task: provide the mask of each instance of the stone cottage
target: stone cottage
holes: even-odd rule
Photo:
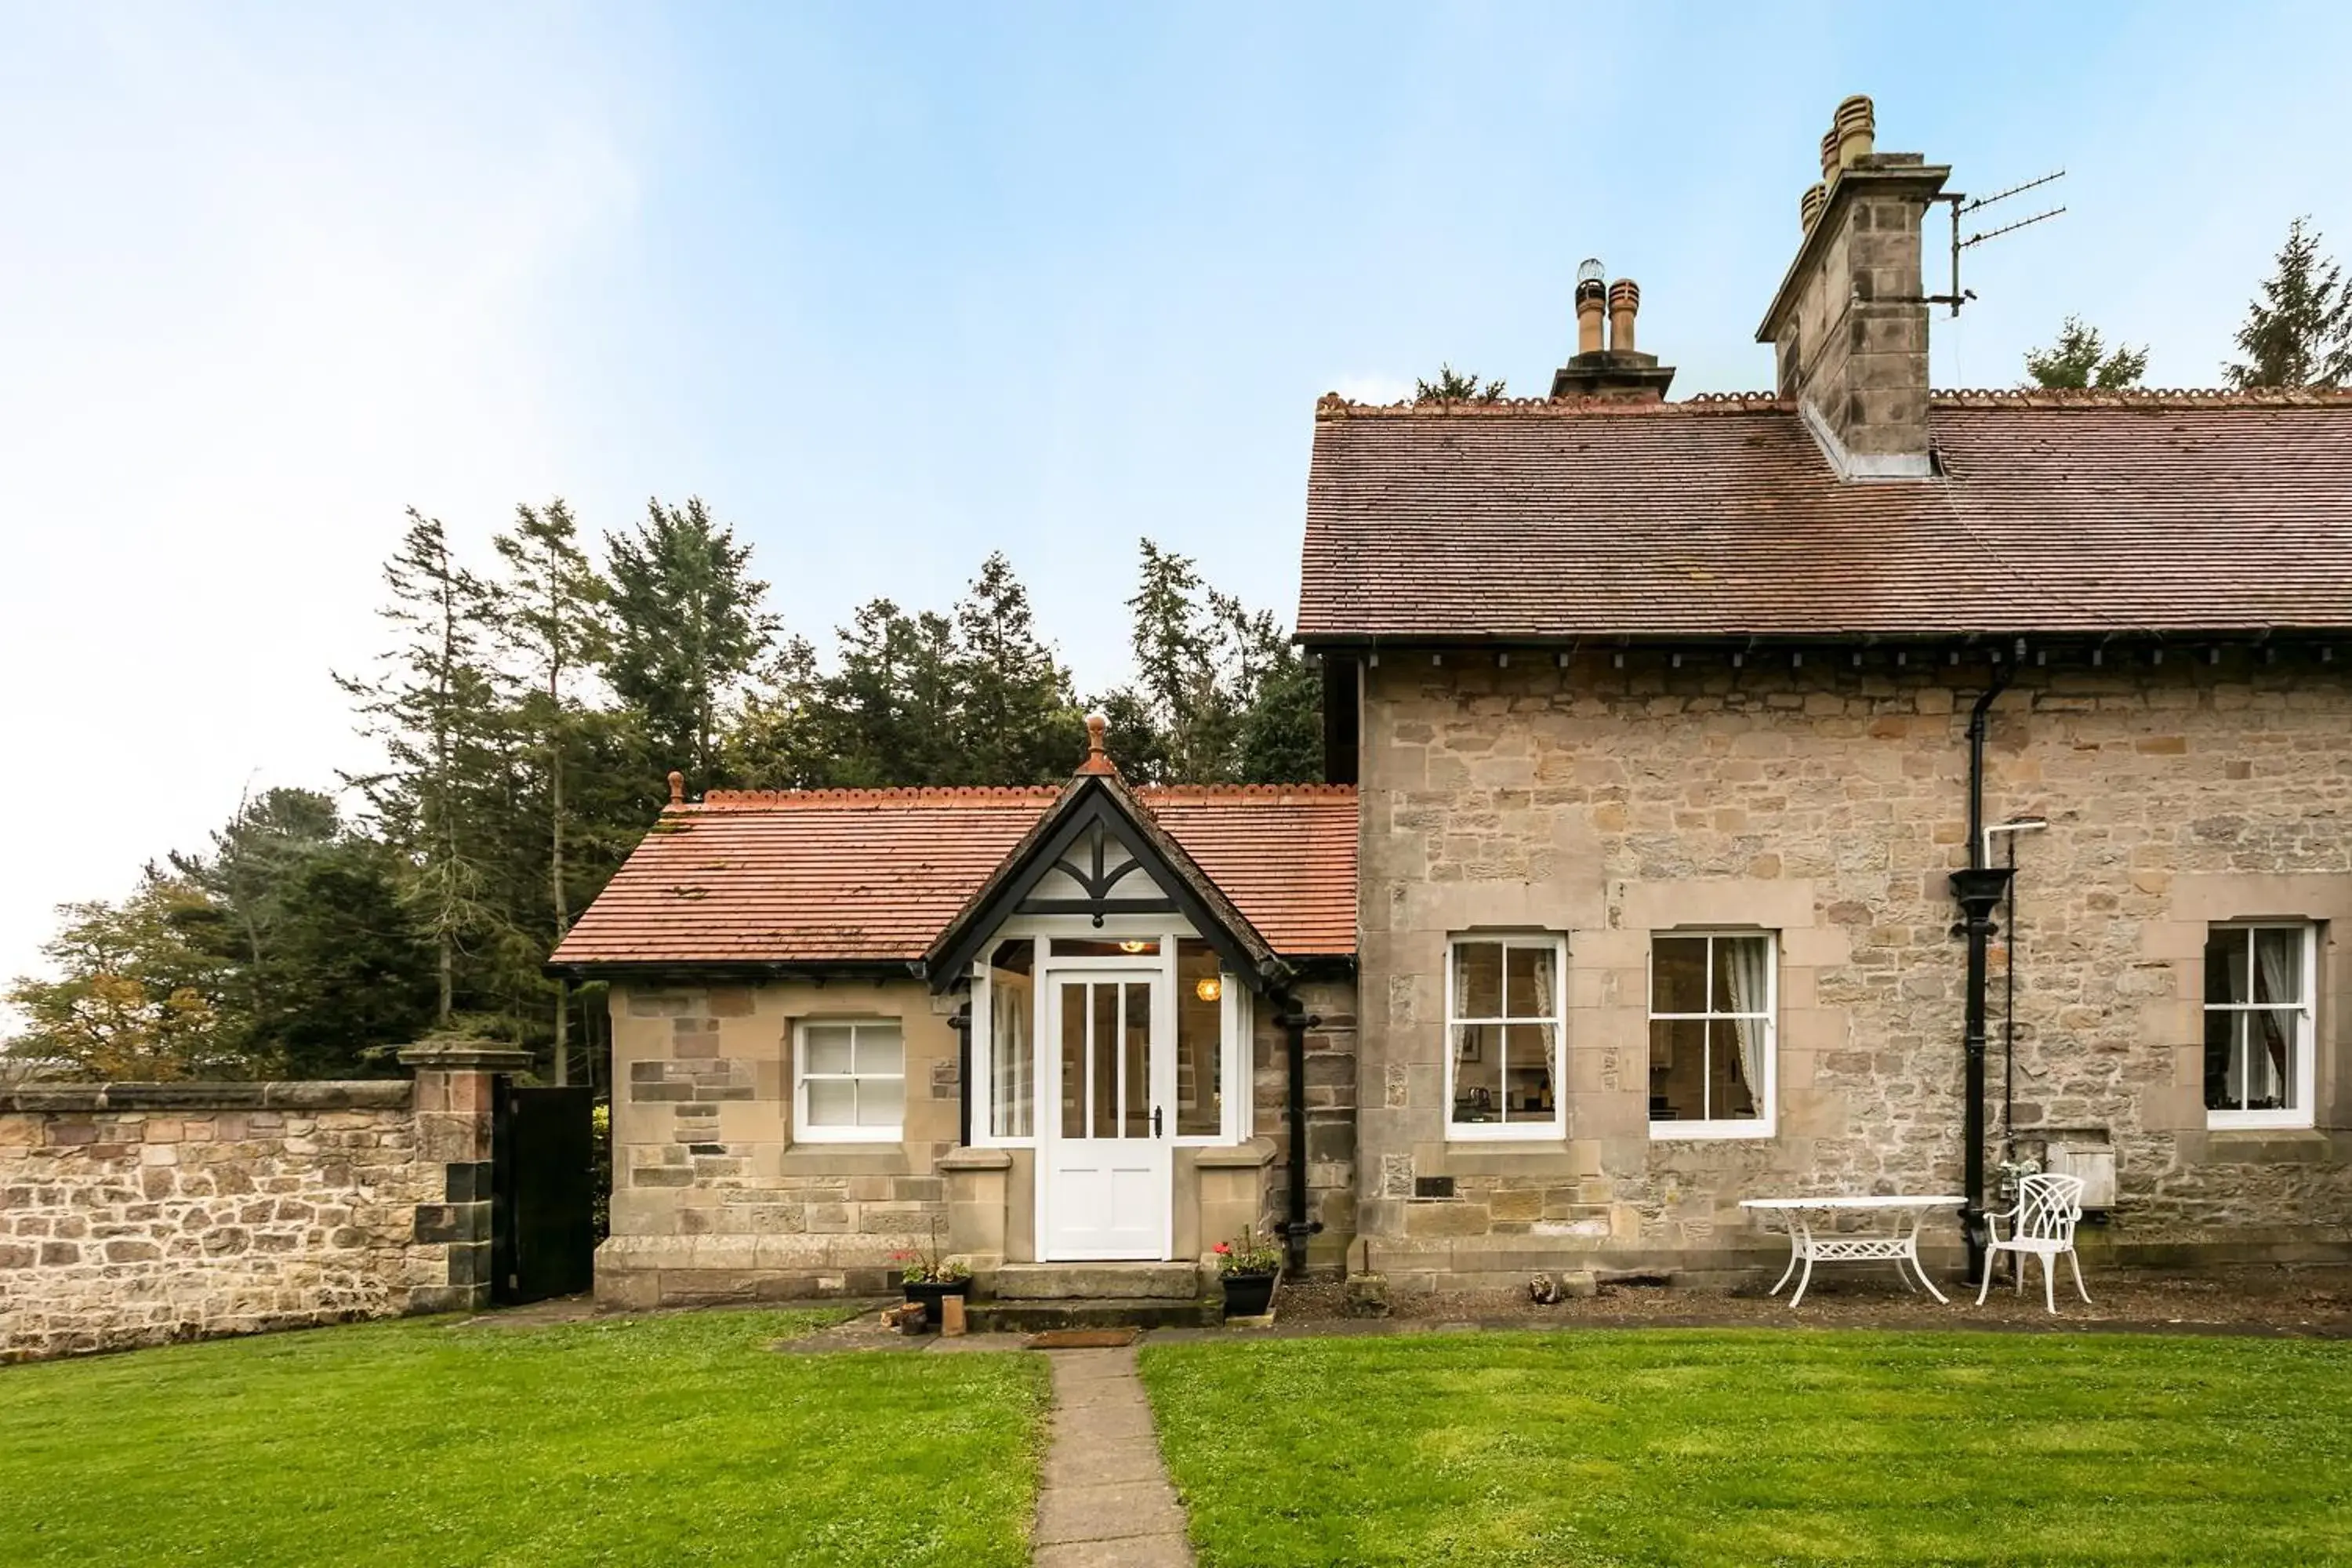
[[[1297,633],[1326,671],[1327,783],[1277,789],[1129,789],[1098,749],[1062,791],[885,791],[680,797],[555,957],[560,968],[614,979],[615,1195],[598,1289],[625,1302],[869,1289],[932,1225],[1004,1295],[1049,1290],[1056,1263],[1171,1265],[1137,1291],[1183,1291],[1207,1247],[1260,1216],[1280,1227],[1300,1265],[1380,1268],[1402,1287],[1493,1285],[1575,1267],[1726,1275],[1780,1256],[1738,1210],[1741,1197],[1850,1192],[1966,1194],[1929,1246],[1957,1263],[2011,1155],[2084,1174],[2095,1245],[2122,1261],[2352,1261],[2352,397],[2332,393],[1930,394],[1923,230],[1949,171],[1875,147],[1867,101],[1840,107],[1793,260],[1758,330],[1778,363],[1772,393],[1667,401],[1673,371],[1634,344],[1640,290],[1589,264],[1575,289],[1580,343],[1543,400],[1370,407],[1327,396],[1316,409]]]

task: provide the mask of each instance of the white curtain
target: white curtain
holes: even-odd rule
[[[1558,1059],[1558,1026],[1550,1021],[1556,1015],[1557,981],[1553,972],[1557,951],[1546,948],[1538,952],[1538,961],[1534,966],[1534,1011],[1547,1021],[1539,1026],[1538,1034],[1542,1043],[1545,1099],[1556,1104],[1559,1087],[1554,1080],[1555,1065]]]
[[[2294,1015],[2283,1010],[2248,1015],[2246,1037],[2257,1028],[2264,1030],[2261,1048],[2252,1053],[2245,1082],[2247,1105],[2284,1106],[2287,1067],[2285,1057],[2296,1031]],[[2259,931],[2250,935],[2260,968],[2263,1000],[2274,1003],[2300,1000],[2298,945],[2278,933]]]
[[[1716,961],[1725,968],[1733,1011],[1745,1015],[1763,1015],[1769,1007],[1769,942],[1762,937],[1718,938],[1716,942]],[[1761,1016],[1739,1016],[1733,1021],[1743,1079],[1755,1102],[1754,1114],[1763,1116],[1766,1088],[1763,1056],[1769,1020]]]
[[[991,1046],[992,1063],[991,1093],[992,1131],[998,1137],[1028,1137],[1033,1131],[1033,1098],[1031,1087],[1030,988],[1027,977],[999,970],[992,973]]]

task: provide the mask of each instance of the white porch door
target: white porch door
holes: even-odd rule
[[[1168,1256],[1172,1206],[1172,1054],[1163,975],[1156,969],[1091,969],[1046,974],[1040,1126],[1040,1251],[1047,1260],[1163,1259]]]

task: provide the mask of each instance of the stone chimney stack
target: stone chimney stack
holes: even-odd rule
[[[1928,427],[1928,310],[1924,298],[1923,216],[1949,177],[1948,166],[1927,164],[1919,153],[1876,153],[1872,100],[1857,95],[1843,101],[1821,143],[1822,183],[1808,189],[1800,204],[1802,236],[1799,251],[1759,330],[1758,341],[1775,345],[1779,394],[1794,399],[1841,477],[1850,479],[1927,478],[1932,473]]]
[[[1675,373],[1672,367],[1659,365],[1655,355],[1635,352],[1635,322],[1641,293],[1636,283],[1626,278],[1604,286],[1605,268],[1598,258],[1590,258],[1580,265],[1574,296],[1578,322],[1578,353],[1555,373],[1551,397],[1594,397],[1640,401],[1662,401]],[[1608,345],[1602,343],[1604,310],[1608,326]]]

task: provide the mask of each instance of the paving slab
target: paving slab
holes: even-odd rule
[[[1150,1408],[1136,1370],[1136,1352],[1131,1348],[1048,1352],[1055,1397],[1033,1536],[1033,1568],[1193,1568],[1184,1514],[1167,1476]]]

